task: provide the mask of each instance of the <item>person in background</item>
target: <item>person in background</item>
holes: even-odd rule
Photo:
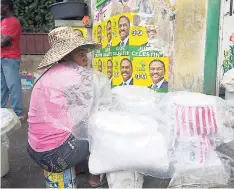
[[[19,71],[21,59],[20,48],[20,39],[22,32],[21,25],[19,21],[13,14],[13,4],[12,0],[1,0],[1,14],[2,18],[1,23],[1,108],[5,108],[5,107],[10,96],[10,103],[11,107],[19,118],[22,121],[25,117],[23,114],[22,96],[22,92],[21,81]]]
[[[121,40],[119,44],[118,45],[118,46],[123,47],[128,46],[129,44],[129,38],[130,26],[130,22],[129,18],[125,16],[121,16],[119,19],[118,24],[119,30],[120,40]]]
[[[112,60],[109,59],[107,62],[107,71],[108,77],[110,81],[112,87],[113,72],[113,64]]]
[[[107,27],[106,25],[107,29],[106,27],[107,31],[107,37],[108,43],[106,48],[108,48],[112,47],[112,24],[110,20],[107,22]]]
[[[149,70],[151,78],[153,82],[151,86],[149,86],[149,88],[154,89],[164,88],[164,89],[168,88],[168,83],[165,79],[165,77],[164,79],[165,73],[166,71],[164,62],[160,60],[153,60],[149,65]]]
[[[121,76],[122,74],[123,81],[120,86],[131,85],[133,85],[132,71],[133,73],[132,63],[128,58],[124,58],[124,60],[123,58],[120,64]]]
[[[89,112],[91,111],[95,97],[93,94],[93,69],[88,68],[88,62],[87,53],[93,49],[99,48],[99,45],[78,36],[76,34],[71,27],[60,27],[51,31],[48,35],[51,47],[44,57],[42,61],[39,65],[38,69],[47,69],[36,82],[32,91],[28,117],[28,152],[31,157],[40,167],[49,172],[59,173],[65,170],[76,166],[85,161],[89,156],[89,142],[86,140],[79,140],[78,134],[82,138],[87,137],[84,132],[85,128],[89,125],[85,121],[89,119]],[[96,188],[102,185],[103,183],[99,176],[91,175],[90,173],[89,184]]]
[[[98,63],[98,71],[101,72],[102,72],[102,62],[99,58]]]

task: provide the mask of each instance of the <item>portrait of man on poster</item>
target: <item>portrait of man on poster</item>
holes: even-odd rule
[[[126,16],[121,16],[119,19],[118,24],[120,39],[120,43],[116,46],[123,47],[128,46],[129,44],[129,40],[130,24],[130,19]]]
[[[98,71],[101,72],[102,72],[102,62],[99,58],[98,63]]]
[[[98,25],[97,30],[97,42],[100,44],[102,44],[102,26],[100,25]]]
[[[113,63],[111,59],[110,58],[107,62],[107,73],[109,80],[112,86],[113,72]]]
[[[152,80],[152,85],[151,85],[147,88],[155,89],[164,88],[164,89],[168,88],[168,82],[164,79],[166,71],[165,64],[163,61],[159,60],[153,60],[149,65],[149,73]]]
[[[131,60],[127,59],[129,58],[124,58],[120,63],[120,69],[123,80],[123,81],[120,85],[120,86],[133,85],[134,83],[134,81],[132,77],[133,69]]]
[[[112,46],[112,22],[109,20],[107,23],[106,27],[107,33],[107,39],[108,43],[106,47],[107,48],[113,47]]]

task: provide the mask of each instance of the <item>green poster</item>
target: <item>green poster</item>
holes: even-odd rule
[[[108,1],[110,0],[96,0],[96,8],[98,8],[102,5]]]

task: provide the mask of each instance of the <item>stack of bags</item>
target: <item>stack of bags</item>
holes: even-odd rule
[[[190,186],[196,185],[209,186],[222,186],[228,182],[230,174],[226,169],[215,149],[218,144],[229,142],[234,139],[233,129],[226,127],[225,125],[230,117],[230,113],[225,117],[225,101],[220,98],[197,93],[181,92],[173,92],[165,95],[162,100],[161,104],[167,112],[167,116],[163,118],[170,120],[168,126],[173,132],[172,142],[169,151],[171,151],[170,158],[174,170],[172,173],[172,179],[170,185],[172,187],[185,185]]]
[[[157,100],[155,93],[149,89],[142,90],[142,87],[116,87],[112,92],[113,97],[112,108],[109,110],[101,110],[91,118],[92,125],[90,128],[90,148],[91,154],[89,160],[89,169],[92,174],[99,174],[123,170],[136,171],[144,174],[148,174],[157,177],[164,177],[168,174],[169,166],[169,162],[165,138],[162,133],[159,132],[158,123],[154,118],[156,111],[155,104]]]
[[[90,138],[90,150],[89,169],[92,174],[100,174],[124,170],[137,172],[159,178],[172,178],[170,186],[188,185],[189,186],[198,184],[202,185],[217,186],[223,185],[228,182],[230,173],[226,168],[215,150],[216,146],[234,140],[234,132],[232,128],[226,126],[231,115],[226,113],[227,107],[224,100],[219,98],[196,93],[182,92],[172,92],[165,94],[159,94],[145,87],[127,86],[122,87],[117,87],[112,90],[112,102],[108,108],[103,108],[91,117],[89,130]]]

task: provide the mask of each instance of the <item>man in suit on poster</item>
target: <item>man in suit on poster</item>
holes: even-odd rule
[[[107,62],[107,73],[109,80],[111,84],[112,87],[113,72],[113,64],[112,60],[109,59]]]
[[[102,62],[99,58],[98,63],[98,71],[101,72],[102,72]]]
[[[107,22],[106,31],[107,29],[107,37],[108,43],[106,47],[107,48],[113,47],[112,46],[112,24],[110,20]]]
[[[164,79],[165,73],[166,71],[164,62],[160,60],[154,60],[150,63],[149,68],[149,70],[152,81],[153,81],[152,85],[147,88],[156,89],[162,88],[164,89],[168,88],[168,83],[165,79],[165,77]]]
[[[101,25],[98,25],[97,30],[97,40],[99,44],[102,44],[102,29]]]
[[[120,85],[120,86],[133,85],[134,83],[132,76],[133,69],[132,67],[132,63],[128,58],[124,58],[124,60],[123,58],[120,64],[121,76],[122,74],[123,81]]]
[[[119,29],[119,33],[121,41],[120,42],[117,46],[122,47],[124,47],[129,45],[129,39],[130,25],[130,21],[128,17],[126,16],[122,16],[119,18],[118,25]]]

